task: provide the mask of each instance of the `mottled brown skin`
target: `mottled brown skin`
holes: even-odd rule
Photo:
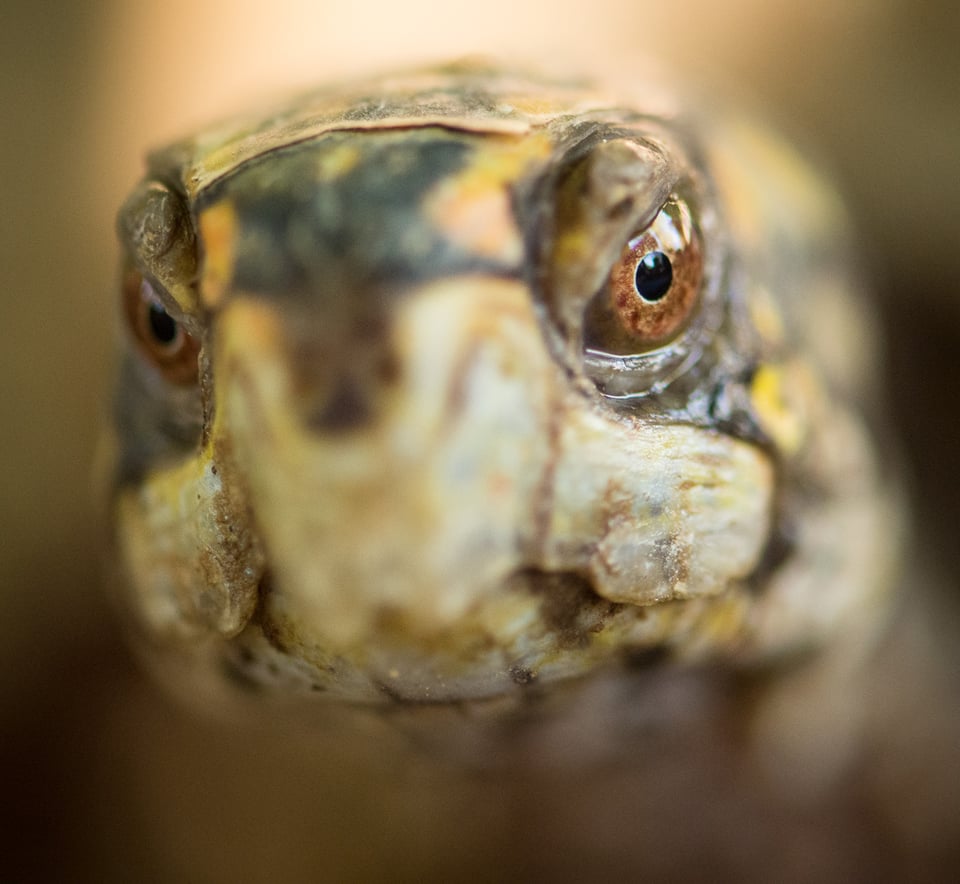
[[[200,350],[195,387],[171,385],[143,347],[128,347],[117,400],[116,551],[135,628],[199,690],[224,681],[355,701],[453,702],[503,696],[580,675],[627,655],[760,662],[831,642],[861,650],[881,614],[897,535],[890,490],[881,483],[868,437],[848,398],[857,392],[859,366],[844,366],[842,329],[811,335],[809,284],[839,222],[831,197],[813,181],[803,213],[769,199],[782,177],[808,173],[774,142],[760,151],[735,127],[649,112],[580,86],[558,85],[470,66],[405,75],[304,96],[260,121],[227,124],[153,155],[147,177],[122,209],[119,226],[129,261]],[[675,265],[675,288],[649,316],[630,307],[626,243],[663,248]],[[666,206],[681,198],[691,216],[690,242],[670,249],[659,232]],[[585,333],[595,303],[618,305],[621,324],[606,341],[604,327]],[[855,304],[854,288],[838,276],[837,295]]]

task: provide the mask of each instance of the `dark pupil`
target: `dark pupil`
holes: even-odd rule
[[[672,279],[672,268],[669,258],[662,252],[657,251],[645,255],[638,263],[636,270],[635,283],[638,294],[646,301],[658,301],[666,295],[671,285]]]
[[[178,328],[176,323],[160,305],[151,303],[149,307],[148,322],[151,333],[157,342],[164,345],[169,345],[176,339]]]

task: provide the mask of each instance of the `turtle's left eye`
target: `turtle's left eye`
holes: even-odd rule
[[[584,319],[584,345],[588,353],[628,356],[639,355],[669,344],[686,328],[697,307],[702,279],[703,263],[699,239],[686,202],[675,197],[667,201],[649,227],[628,240],[609,275],[606,286],[589,302]]]
[[[199,343],[168,313],[149,282],[136,270],[128,270],[124,277],[123,288],[124,310],[129,328],[142,353],[172,384],[185,385],[196,383],[198,372]]]

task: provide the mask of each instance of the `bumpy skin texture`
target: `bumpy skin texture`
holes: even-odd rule
[[[844,265],[842,218],[831,196],[790,152],[751,126],[688,117],[664,100],[615,98],[579,85],[547,83],[480,67],[465,66],[380,79],[302,96],[266,118],[225,124],[152,155],[146,178],[125,204],[118,223],[128,262],[144,276],[169,314],[202,345],[196,386],[170,384],[128,340],[116,403],[115,540],[127,607],[147,646],[184,666],[191,683],[253,686],[353,701],[453,701],[493,697],[580,674],[624,656],[656,649],[658,657],[756,662],[828,642],[860,643],[882,611],[897,534],[892,503],[853,401],[865,399],[869,376],[869,328]],[[671,340],[655,349],[616,357],[583,350],[583,311],[604,288],[626,242],[649,227],[666,201],[677,194],[688,204],[704,256],[695,310]]]

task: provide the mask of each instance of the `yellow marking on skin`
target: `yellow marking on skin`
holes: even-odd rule
[[[287,372],[282,328],[276,310],[244,292],[235,292],[229,305],[219,318],[216,348],[219,358],[218,369],[225,379],[236,375],[237,367],[247,360],[237,354],[257,353],[262,357],[258,362],[259,383],[269,390],[267,401],[273,407],[285,400],[285,391],[289,380]],[[218,387],[215,413],[214,434],[216,435],[230,410],[226,398],[236,391],[237,381],[221,382]],[[235,416],[230,431],[233,435],[240,429]],[[294,415],[288,415],[290,421],[294,420]]]
[[[214,310],[219,307],[232,281],[236,254],[237,222],[235,207],[231,201],[224,201],[214,205],[202,212],[199,218],[199,228],[203,252],[203,266],[201,275],[200,294],[202,302],[207,309]]]
[[[749,310],[752,323],[767,346],[776,349],[783,345],[785,338],[783,320],[770,294],[766,289],[758,288],[752,292],[749,301]]]
[[[276,309],[256,298],[250,296],[249,292],[237,291],[230,308],[229,323],[223,322],[224,326],[230,325],[229,343],[240,348],[246,348],[248,343],[262,351],[273,353],[282,351],[282,336],[279,317]],[[224,345],[224,352],[228,352],[230,348]]]
[[[318,181],[329,182],[345,176],[356,167],[361,157],[361,153],[355,144],[339,144],[321,154],[318,164]]]
[[[554,252],[556,264],[560,267],[567,267],[583,260],[584,255],[588,253],[591,244],[591,240],[585,227],[580,223],[562,232],[556,241]]]
[[[523,255],[523,244],[511,210],[508,185],[522,175],[531,164],[548,156],[550,151],[550,141],[545,135],[527,137],[521,141],[493,139],[477,148],[468,167],[459,174],[442,180],[427,197],[425,207],[426,216],[444,236],[473,254],[510,264],[519,262]]]
[[[806,437],[809,424],[806,402],[813,401],[812,379],[802,366],[792,363],[784,365],[764,364],[755,374],[750,390],[751,403],[760,425],[786,456],[790,457],[798,452]]]

